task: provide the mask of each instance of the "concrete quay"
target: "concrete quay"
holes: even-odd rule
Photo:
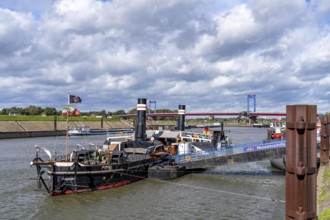
[[[66,129],[67,125],[66,121],[56,121],[58,122],[50,121],[0,121],[0,139],[15,138],[38,137],[65,135],[66,133]],[[83,125],[88,126],[92,129],[108,129],[129,128],[133,126],[125,122],[120,121],[110,122],[104,120],[102,124],[100,121],[73,121],[68,123],[68,127]]]

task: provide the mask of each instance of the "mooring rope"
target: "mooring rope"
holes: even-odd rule
[[[176,185],[181,186],[189,187],[191,188],[203,190],[214,192],[222,193],[239,196],[243,197],[247,197],[256,199],[270,201],[274,202],[285,203],[285,201],[283,200],[276,199],[264,197],[257,196],[245,194],[240,193],[230,192],[222,190],[213,189],[202,187],[185,184],[179,183],[175,183],[168,181],[155,179],[149,178],[143,178],[146,179],[149,181],[154,181],[159,182]],[[129,174],[124,174],[127,175],[135,177],[140,177],[138,176],[137,176]]]
[[[230,194],[231,195],[235,195],[237,196],[248,197],[263,200],[276,202],[285,203],[285,201],[283,200],[276,199],[263,197],[250,195],[246,194],[237,193],[233,192],[224,191],[222,190],[212,189],[196,186],[186,184],[178,183],[174,183],[166,181],[160,180],[155,180],[160,182],[167,183],[182,186],[198,189],[210,191],[214,192]],[[150,180],[152,179],[147,179]]]

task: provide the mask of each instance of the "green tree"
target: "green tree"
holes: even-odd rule
[[[43,111],[45,115],[49,116],[52,115],[56,115],[57,113],[57,112],[56,108],[46,107]]]
[[[127,113],[123,110],[119,110],[112,113],[114,115],[124,115]]]
[[[127,114],[136,114],[137,113],[137,109],[136,108],[132,108],[134,109],[129,110]]]
[[[29,115],[42,115],[40,114],[44,111],[43,110],[41,107],[33,106],[35,105],[31,105],[25,109],[25,112]]]

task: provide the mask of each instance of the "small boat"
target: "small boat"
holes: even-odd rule
[[[79,126],[77,126],[69,127],[68,131],[68,135],[71,136],[76,136],[93,135],[99,135],[106,134],[108,131],[105,129],[90,129],[90,127],[83,125]]]
[[[276,119],[278,120],[273,120],[270,124],[270,128],[268,130],[268,139],[284,139],[285,137],[286,124],[285,121]]]
[[[82,135],[89,135],[91,134],[90,129],[88,126],[81,125],[83,126],[74,126],[69,128],[68,133],[69,136]]]

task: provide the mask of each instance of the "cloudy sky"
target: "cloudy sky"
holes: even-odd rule
[[[256,94],[257,112],[285,112],[285,106],[295,104],[316,104],[319,113],[330,112],[330,1],[326,0],[278,0],[244,0],[114,0],[110,1],[92,0],[0,0],[0,107],[26,107],[30,105],[59,108],[67,102],[67,93],[82,97],[82,103],[77,106],[83,111],[101,110],[114,111],[122,109],[129,110],[136,106],[137,98],[145,98],[157,101],[157,108],[177,109],[179,104],[185,104],[188,112],[239,112],[247,109],[247,94]]]

